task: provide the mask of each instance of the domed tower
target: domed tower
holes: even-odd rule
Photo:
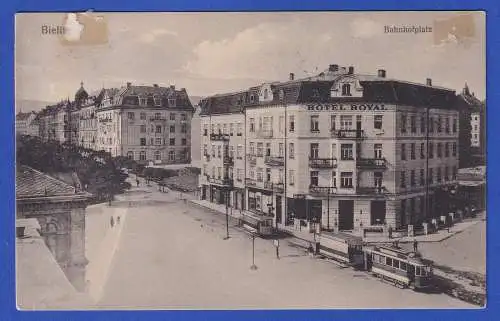
[[[75,102],[77,105],[81,105],[89,96],[83,86],[83,81],[81,82],[81,86],[78,90],[75,95]]]

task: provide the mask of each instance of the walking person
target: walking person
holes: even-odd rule
[[[413,242],[413,249],[415,253],[418,252],[418,243],[416,239],[414,239]]]
[[[111,216],[110,221],[110,225],[113,229],[114,225],[114,220],[113,216]]]
[[[139,180],[140,179],[136,178],[136,184],[138,188],[139,186]]]
[[[279,250],[279,241],[277,238],[274,242],[276,250],[276,258],[279,259],[280,259]]]

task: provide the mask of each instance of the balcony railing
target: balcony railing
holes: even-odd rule
[[[247,159],[249,163],[249,164],[254,165],[256,165],[257,160],[256,155],[251,154],[247,154]]]
[[[355,130],[349,129],[342,129],[338,130],[332,130],[331,132],[331,136],[336,138],[339,139],[361,139],[365,138],[365,134],[363,130],[359,130],[353,129]]]
[[[257,181],[255,179],[247,178],[245,180],[245,184],[248,186],[255,186],[257,185]]]
[[[376,195],[385,194],[388,192],[385,186],[377,186],[375,187],[358,187],[356,190],[356,194],[365,195]]]
[[[232,179],[228,177],[224,178],[220,179],[222,178],[209,177],[208,179],[210,183],[227,187],[232,187],[233,185],[233,179]]]
[[[110,122],[112,122],[112,119],[108,118],[103,118],[99,119],[99,122],[105,123]]]
[[[311,195],[316,196],[326,196],[330,194],[336,194],[337,192],[337,188],[335,187],[322,186],[310,185],[309,187],[309,191]]]
[[[356,164],[357,168],[370,169],[383,169],[387,168],[387,163],[385,158],[359,158],[356,160]]]
[[[309,167],[314,168],[335,168],[337,165],[337,159],[335,158],[310,158],[309,161]]]
[[[210,136],[211,140],[216,141],[229,141],[230,137],[229,135],[220,133],[221,134],[211,134]]]
[[[256,133],[258,138],[272,138],[273,136],[273,130],[271,129],[267,130],[261,130]]]
[[[163,117],[150,117],[150,121],[157,122],[165,122],[167,119]]]
[[[269,165],[270,166],[284,166],[284,157],[280,156],[265,156],[265,161],[264,159],[265,164]]]
[[[273,191],[281,193],[284,191],[284,184],[282,183],[274,183],[269,181],[265,181],[264,184],[264,189]]]
[[[223,159],[223,164],[226,165],[234,165],[234,158],[230,156],[224,156]]]

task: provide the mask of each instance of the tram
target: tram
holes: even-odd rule
[[[273,235],[273,218],[268,216],[259,215],[247,212],[244,212],[241,217],[241,222],[244,228],[250,232],[257,234],[264,237]]]
[[[428,288],[432,286],[432,281],[433,273],[431,261],[421,258],[417,253],[399,248],[387,246],[377,246],[371,249],[365,249],[366,268],[375,276],[390,282],[399,287],[404,288],[411,288],[415,290],[420,290]]]
[[[350,234],[339,232],[338,233],[322,232],[319,237],[319,253],[324,256],[330,258],[339,262],[358,269],[362,269],[364,265],[363,242],[361,237],[355,236]]]

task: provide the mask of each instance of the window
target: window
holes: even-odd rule
[[[353,160],[353,145],[351,144],[341,144],[341,160]]]
[[[406,145],[407,144],[403,143],[401,145],[401,160],[406,160]]]
[[[379,188],[383,186],[383,173],[381,172],[374,172],[374,187],[379,187]]]
[[[294,132],[295,130],[295,119],[294,115],[290,115],[289,118],[289,132]]]
[[[146,138],[140,138],[140,145],[142,146],[146,146]]]
[[[162,131],[162,126],[161,125],[157,125],[155,129],[155,133],[161,133]]]
[[[129,120],[134,120],[135,118],[135,113],[133,112],[129,112],[128,111],[127,116]]]
[[[415,170],[411,170],[410,175],[410,184],[412,187],[416,185]]]
[[[424,169],[420,169],[420,184],[421,186],[425,185],[425,173]]]
[[[455,166],[453,166],[452,171],[452,180],[456,180],[457,178],[457,167]]]
[[[428,177],[428,182],[429,184],[433,184],[433,180],[434,174],[433,168],[429,168]]]
[[[434,156],[434,144],[431,142],[429,142],[428,152],[429,156],[428,154],[429,159],[432,159]]]
[[[289,170],[289,185],[293,186],[294,185],[295,177],[295,171],[293,170]]]
[[[429,125],[428,123],[429,129],[429,133],[433,133],[434,131],[434,121],[433,117],[429,117]]]
[[[154,96],[153,99],[154,97],[154,102],[155,106],[160,106],[161,104],[161,100],[159,96]]]
[[[230,123],[229,128],[230,136],[233,136],[234,132],[234,124],[232,123]]]
[[[416,124],[416,117],[417,116],[413,115],[411,116],[410,117],[410,125],[411,133],[416,133],[417,129],[415,128],[417,127]]]
[[[186,144],[187,146],[187,139],[186,138],[182,138],[181,143],[181,144],[185,146]]]
[[[399,269],[399,261],[394,259],[392,263],[392,267]]]
[[[422,116],[420,120],[420,125],[421,133],[425,133],[426,131],[426,117],[424,116]]]
[[[216,147],[215,149],[215,144],[212,144],[211,153],[212,157],[215,157],[215,153]]]
[[[187,133],[187,125],[186,123],[182,123],[181,126],[181,133]]]
[[[250,155],[256,155],[255,148],[255,144],[254,142],[250,142],[249,145],[249,151]]]
[[[168,102],[169,106],[174,107],[176,106],[176,100],[174,97],[173,99],[171,98],[167,100],[169,101]]]
[[[382,119],[383,121],[383,116],[381,115],[375,115],[374,118],[374,128],[377,129],[382,129],[383,124]]]
[[[416,153],[415,149],[416,149],[415,143],[411,143],[410,148],[410,158],[411,160],[415,160],[416,158]]]
[[[154,139],[152,138],[150,138],[150,145],[154,145]]]
[[[311,171],[310,174],[310,185],[313,186],[318,186],[318,180],[319,172],[317,171]]]
[[[332,171],[332,187],[336,187],[337,185],[337,175],[336,171]]]
[[[447,181],[449,180],[449,170],[448,166],[445,166],[444,169],[444,180]]]
[[[440,142],[438,143],[437,144],[437,158],[441,158],[442,156],[442,143]]]
[[[134,155],[133,151],[128,151],[127,154],[127,158],[132,160],[134,159]]]
[[[437,132],[440,133],[442,132],[442,121],[441,116],[438,116],[437,125]]]
[[[170,138],[169,140],[169,144],[170,146],[174,146],[175,144],[175,138]]]
[[[400,186],[401,188],[405,188],[406,186],[406,175],[405,171],[401,171],[400,174]]]
[[[204,136],[207,136],[208,134],[208,128],[207,124],[204,124],[203,133]]]
[[[160,161],[161,159],[161,152],[159,151],[155,151],[154,156],[156,161]]]
[[[450,153],[449,144],[447,141],[444,146],[445,146],[445,150],[444,151],[445,157],[449,157]]]
[[[441,167],[438,167],[437,170],[437,181],[438,183],[442,181],[442,172]]]
[[[222,154],[222,147],[223,146],[219,145],[217,147],[217,157],[220,158],[221,158]]]
[[[382,144],[374,144],[374,158],[377,159],[382,159]]]
[[[425,143],[421,143],[420,150],[420,158],[423,159],[425,158]]]
[[[283,143],[279,143],[278,148],[279,146],[278,151],[278,155],[279,157],[283,157],[284,155],[284,145]]]
[[[266,143],[266,156],[271,156],[271,143]]]
[[[456,133],[457,131],[457,119],[455,118],[453,118],[452,129],[453,133]]]
[[[171,125],[170,128],[170,133],[175,133],[175,125]]]
[[[146,113],[142,112],[140,114],[140,119],[142,120],[146,120]]]
[[[340,118],[340,129],[343,130],[351,130],[353,126],[353,123],[352,116],[345,115],[341,115]]]
[[[173,150],[169,151],[169,161],[175,161],[175,152],[176,151]],[[215,176],[215,175],[216,174],[212,175]]]
[[[162,138],[156,138],[155,141],[155,145],[162,145]]]
[[[140,151],[139,160],[144,161],[146,160],[146,152],[144,151]]]
[[[406,133],[406,126],[407,118],[405,114],[401,114],[401,133]]]
[[[155,125],[151,124],[150,129],[151,133],[155,132],[154,131],[154,126]]]
[[[249,131],[251,132],[255,132],[255,120],[254,118],[250,118],[249,125],[250,123],[250,126]]]
[[[289,143],[289,157],[290,159],[294,159],[294,143]]]
[[[446,117],[445,120],[445,131],[446,133],[450,133],[450,122],[448,117]]]
[[[237,148],[237,157],[238,159],[242,159],[243,147],[243,145],[238,145]]]
[[[392,266],[392,258],[386,257],[386,265]]]
[[[474,125],[474,130],[477,131],[478,129],[478,125]]]
[[[263,155],[263,143],[257,143],[257,155],[258,157],[262,157]]]
[[[342,87],[342,96],[351,96],[351,85],[349,84],[343,84]]]
[[[237,135],[240,136],[242,135],[242,125],[243,124],[239,123],[237,125]]]
[[[331,115],[330,126],[330,131],[333,132],[336,130],[336,115]]]
[[[223,134],[226,135],[228,134],[227,129],[227,124],[223,124]]]
[[[147,104],[147,97],[140,97],[139,100],[139,104],[142,106],[146,106]]]
[[[146,133],[146,125],[140,125],[140,132],[142,133]]]
[[[257,180],[258,182],[262,182],[263,180],[263,169],[261,168],[257,168]]]
[[[181,121],[186,121],[187,119],[187,115],[184,113],[182,113],[181,116]]]
[[[174,113],[170,113],[169,118],[171,121],[174,121],[176,117],[176,114]]]
[[[457,146],[455,142],[453,142],[452,145],[452,156],[455,157],[457,153]]]
[[[344,188],[353,188],[353,173],[351,172],[341,172],[341,187]]]
[[[317,159],[319,156],[319,144],[317,143],[311,143],[310,146],[310,158],[313,159]]]
[[[311,126],[310,131],[313,132],[319,132],[319,115],[314,115],[312,116],[311,117]]]

